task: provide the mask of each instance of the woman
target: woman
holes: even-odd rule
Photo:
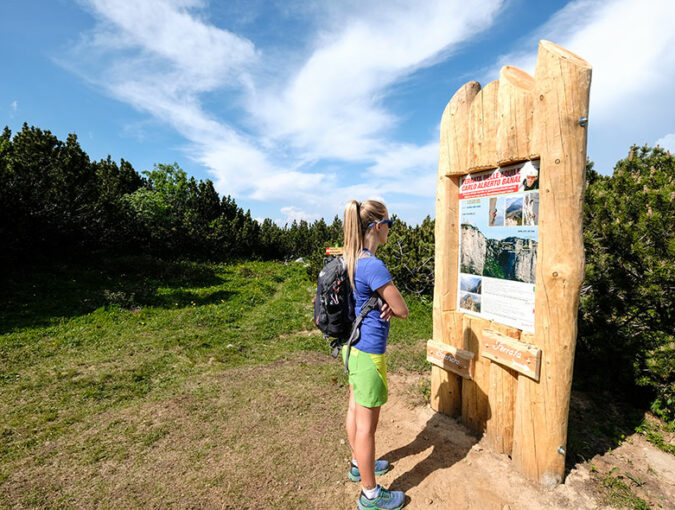
[[[360,339],[356,346],[351,348],[349,364],[350,399],[346,422],[346,428],[352,453],[349,477],[352,481],[361,481],[363,487],[357,503],[359,509],[400,509],[404,503],[404,494],[400,491],[389,491],[376,484],[375,476],[386,473],[389,468],[388,461],[375,459],[375,435],[381,407],[387,400],[388,395],[386,358],[385,354],[391,317],[408,318],[408,308],[383,262],[375,256],[378,246],[386,242],[392,221],[384,204],[371,200],[362,203],[352,200],[346,206],[344,217],[344,254],[356,303],[356,315],[374,292],[381,298],[382,303],[378,310],[371,311],[362,321]],[[347,350],[343,349],[343,360]]]

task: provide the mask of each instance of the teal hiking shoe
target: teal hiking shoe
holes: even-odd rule
[[[359,498],[357,501],[358,508],[361,510],[371,509],[380,510],[399,510],[404,506],[405,500],[405,494],[401,491],[392,491],[385,489],[380,486],[380,491],[378,496],[372,500],[368,499],[362,491]]]
[[[388,472],[390,468],[389,462],[383,459],[375,460],[375,475],[380,476]],[[362,481],[358,467],[351,463],[350,464],[350,469],[348,475],[348,477],[351,481],[356,482]]]

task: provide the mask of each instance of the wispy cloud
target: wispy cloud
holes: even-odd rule
[[[288,52],[280,66],[278,52],[257,47],[254,41],[213,24],[207,17],[206,2],[198,0],[148,0],[139,3],[122,0],[79,0],[96,18],[98,24],[59,62],[113,97],[173,127],[186,141],[186,152],[210,172],[220,193],[279,204],[279,211],[289,219],[331,216],[337,204],[353,196],[360,198],[393,195],[434,196],[437,153],[437,138],[421,146],[397,142],[392,134],[400,119],[386,106],[385,99],[393,87],[416,71],[447,57],[458,45],[491,25],[504,1],[498,0],[413,2],[400,0],[388,3],[386,10],[363,2],[313,2],[307,16],[311,38]],[[236,113],[226,117],[203,105],[206,97],[227,97]]]
[[[670,0],[650,0],[642,2],[631,0],[574,0],[556,13],[550,20],[522,41],[523,51],[517,50],[501,57],[497,63],[515,65],[533,74],[536,57],[536,42],[540,39],[548,39],[580,55],[593,66],[590,111],[589,154],[602,162],[601,168],[608,169],[619,157],[623,157],[630,143],[642,143],[674,128],[673,117],[675,110],[672,99],[675,95],[675,32],[671,27],[675,15],[675,3]],[[498,71],[499,64],[492,71]]]
[[[250,112],[262,121],[268,135],[285,140],[302,151],[307,158],[369,159],[381,151],[387,135],[399,121],[383,104],[388,88],[404,77],[446,55],[456,45],[490,25],[501,4],[499,0],[480,0],[475,2],[392,2],[384,9],[374,9],[367,5],[355,11],[351,4],[348,12],[333,12],[333,19],[341,21],[339,28],[332,28],[322,34],[304,63],[281,90],[263,90],[253,98],[249,105]]]

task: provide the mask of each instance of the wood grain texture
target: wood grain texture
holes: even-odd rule
[[[547,487],[561,482],[564,475],[565,456],[557,451],[560,446],[566,447],[568,416],[574,354],[577,331],[577,313],[584,266],[582,224],[587,132],[578,122],[580,117],[587,117],[592,67],[578,56],[548,41],[540,41],[535,73],[535,99],[533,148],[541,155],[539,239],[537,261],[535,307],[535,336],[522,335],[520,339],[543,349],[540,383],[519,376],[514,429],[513,462],[518,471]]]
[[[431,407],[435,410],[444,414],[455,417],[460,415],[461,409],[461,393],[462,377],[434,365],[431,371]],[[462,314],[456,311],[442,312],[440,323],[442,331],[439,342],[450,345],[457,345],[461,343],[462,327]]]
[[[498,102],[499,80],[488,83],[477,95],[470,105],[469,124],[469,141],[468,166],[464,173],[471,173],[497,167],[497,133],[499,121],[498,114]]]
[[[462,383],[462,422],[473,431],[480,434],[485,432],[489,413],[488,397],[490,376],[490,360],[481,356],[482,346],[482,330],[491,325],[490,321],[465,314],[464,319],[464,349],[475,354],[473,380],[469,381],[465,380]]]
[[[458,176],[466,174],[468,168],[469,118],[471,104],[481,88],[480,84],[474,80],[463,85],[455,94],[448,105],[448,119],[449,127],[447,134],[448,165],[445,175],[452,176]]]
[[[539,380],[541,356],[541,350],[535,346],[509,337],[493,329],[485,329],[483,332],[483,339],[481,355],[501,365],[523,374],[537,381]]]
[[[471,379],[473,376],[475,355],[468,351],[456,348],[441,342],[430,340],[427,343],[427,361],[448,371],[450,371],[466,379]]]
[[[534,94],[535,82],[533,77],[524,71],[512,66],[504,66],[500,72],[498,99],[498,124],[496,144],[497,162],[500,166],[535,158],[537,157],[531,149],[531,143],[534,107]]]
[[[511,455],[513,442],[513,433],[515,413],[515,404],[517,388],[517,373],[512,370],[497,363],[490,363],[490,378],[488,394],[488,399],[490,408],[486,425],[486,439],[488,446],[496,452]],[[508,337],[516,340],[520,338],[521,330],[494,322],[490,326],[490,331],[496,331]]]
[[[433,316],[433,339],[458,347],[463,347],[461,336],[461,314],[446,314],[456,309],[457,295],[457,279],[459,232],[459,178],[452,175],[461,175],[466,166],[468,131],[468,119],[470,103],[480,89],[478,82],[469,82],[458,90],[448,104],[441,119],[435,229],[435,278]],[[461,377],[433,365],[431,381],[431,405],[436,411],[453,416],[458,416],[461,409]]]

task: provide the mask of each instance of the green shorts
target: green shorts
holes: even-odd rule
[[[386,354],[373,354],[361,351],[353,347],[350,352],[349,365],[349,384],[352,386],[355,402],[360,405],[369,408],[378,407],[386,403],[388,396],[387,373],[387,359]],[[346,355],[346,347],[342,348],[342,357],[344,362]]]

